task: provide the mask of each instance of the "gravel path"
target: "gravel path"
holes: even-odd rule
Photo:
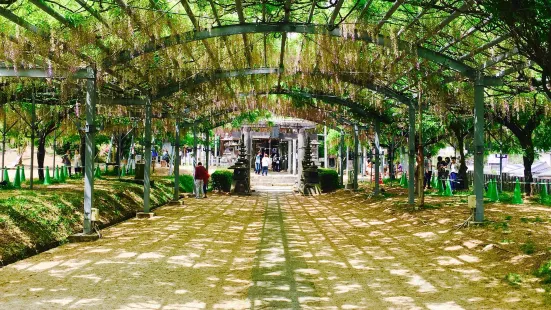
[[[269,309],[280,308],[351,309],[549,309],[543,303],[542,293],[529,285],[515,288],[502,281],[503,275],[494,269],[501,263],[485,257],[476,240],[464,240],[461,233],[438,225],[414,225],[411,219],[385,211],[385,202],[366,202],[356,196],[331,196],[303,197],[290,193],[269,192],[247,197],[220,196],[214,195],[202,200],[188,199],[156,210],[157,216],[148,220],[131,220],[105,230],[103,239],[90,244],[68,244],[0,269],[0,309]]]

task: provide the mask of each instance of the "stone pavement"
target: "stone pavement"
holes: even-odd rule
[[[104,230],[104,238],[89,244],[67,244],[0,269],[0,309],[294,309],[545,309],[541,295],[531,288],[513,288],[503,281],[501,274],[494,274],[492,268],[500,262],[485,260],[472,247],[476,242],[458,242],[453,231],[415,225],[407,219],[385,211],[380,202],[369,202],[358,196],[342,195],[303,197],[290,193],[268,192],[246,197],[210,195],[208,199],[190,199],[158,209],[156,218],[144,220],[134,219]]]

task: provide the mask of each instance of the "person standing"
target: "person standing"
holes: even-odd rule
[[[201,162],[199,162],[195,169],[194,177],[196,198],[197,199],[203,198],[204,193],[203,190],[204,180],[207,179],[208,181],[208,174],[207,170],[203,167]]]
[[[266,153],[264,157],[262,159],[262,175],[266,175],[267,177],[268,172],[268,168],[270,163],[270,159],[268,154]]]
[[[261,165],[262,157],[261,152],[259,151],[256,156],[255,163],[255,172],[256,174],[260,174],[261,169]]]
[[[437,159],[437,173],[438,181],[442,183],[444,190],[445,188],[445,173],[446,167],[445,169],[446,164],[445,161],[443,161],[441,156],[438,156]]]
[[[71,168],[71,161],[70,159],[71,155],[69,150],[67,150],[65,155],[63,156],[62,161],[65,166],[66,166],[70,176],[72,175]]]
[[[152,148],[152,170],[154,173],[155,169],[156,164],[155,166],[155,164],[157,160],[158,154],[155,148]]]
[[[77,150],[76,148],[75,153],[75,154],[73,158],[73,162],[75,174],[80,173],[81,171],[81,159],[78,148]]]
[[[432,162],[431,155],[429,154],[427,154],[424,164],[425,171],[424,188],[426,188],[431,189],[431,185],[432,169]]]
[[[457,180],[458,178],[459,166],[456,161],[456,157],[452,157],[451,159],[450,168],[450,180],[451,188],[452,190],[456,190],[458,187]]]

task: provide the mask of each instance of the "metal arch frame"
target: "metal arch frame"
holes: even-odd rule
[[[282,69],[266,67],[264,68],[260,68],[232,70],[220,72],[216,71],[195,76],[192,80],[181,83],[174,83],[160,89],[152,99],[154,101],[170,96],[180,91],[184,88],[192,85],[196,85],[214,80],[230,78],[250,75],[271,74],[278,74]],[[352,83],[366,88],[373,91],[394,99],[406,105],[416,105],[415,100],[389,87],[379,85],[369,82],[363,82],[361,83],[355,79],[353,74],[338,74],[341,81]],[[323,76],[329,78],[331,75],[315,72],[308,72],[305,74]],[[295,74],[301,74],[306,72],[298,72]]]
[[[338,28],[330,30],[324,25],[293,23],[247,23],[221,26],[201,31],[191,31],[162,38],[156,42],[151,41],[140,48],[132,51],[123,51],[114,57],[106,59],[103,63],[103,67],[110,67],[114,65],[123,64],[139,56],[169,47],[194,41],[203,40],[211,38],[251,33],[288,33],[319,34],[355,40],[359,40],[388,48],[391,48],[391,41],[389,37],[380,34],[375,38],[371,37],[366,31],[356,30],[351,34],[345,34]],[[441,65],[448,68],[456,71],[470,78],[476,78],[476,69],[441,53],[421,46],[411,46],[409,42],[402,40],[398,40],[397,45],[399,50],[411,51],[415,51],[419,57]]]

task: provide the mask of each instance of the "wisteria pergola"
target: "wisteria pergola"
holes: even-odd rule
[[[493,18],[478,1],[360,0],[280,0],[276,1],[220,0],[1,0],[0,5],[2,47],[0,77],[52,79],[83,86],[78,80],[85,80],[86,105],[86,158],[93,158],[96,106],[142,106],[145,123],[145,161],[144,210],[149,211],[149,165],[151,161],[151,120],[155,115],[174,119],[177,126],[185,126],[183,119],[192,119],[215,127],[231,120],[231,116],[251,108],[265,108],[281,114],[296,114],[299,108],[283,101],[297,96],[317,100],[299,115],[318,122],[355,126],[373,125],[377,132],[381,122],[393,122],[389,107],[407,110],[409,122],[409,203],[414,202],[415,120],[417,108],[430,108],[443,114],[448,106],[442,84],[473,90],[458,103],[473,112],[475,125],[474,186],[476,201],[475,221],[483,221],[483,175],[485,92],[515,83],[519,72],[529,70],[532,63],[520,52],[511,35],[501,33],[492,26]],[[93,200],[93,162],[87,159],[85,166],[84,234],[91,231],[89,215]]]

